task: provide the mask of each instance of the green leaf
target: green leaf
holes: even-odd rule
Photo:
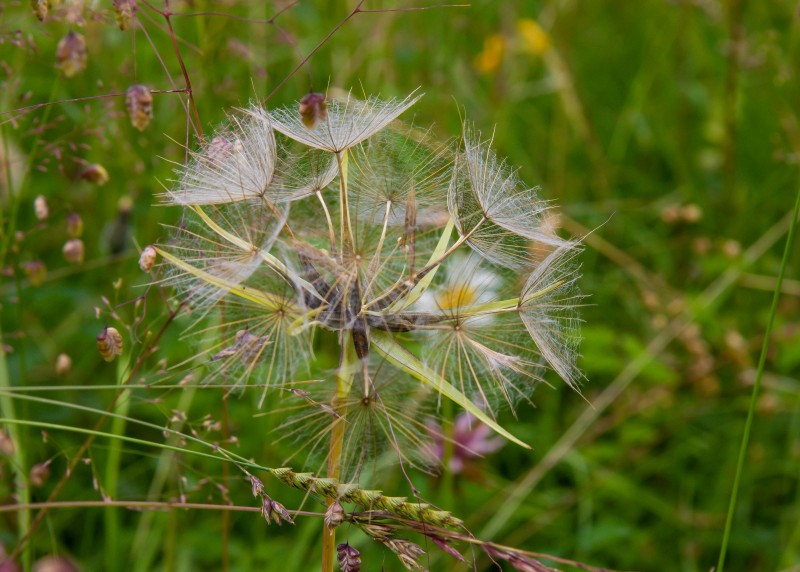
[[[283,309],[296,312],[298,310],[293,303],[282,297],[263,292],[257,289],[234,283],[195,267],[159,248],[154,247],[158,254],[171,263],[185,271],[206,282],[265,308],[276,311]]]
[[[514,436],[491,419],[464,394],[433,370],[426,366],[412,353],[395,340],[391,334],[376,330],[372,330],[370,336],[373,348],[395,366],[423,382],[454,402],[499,434],[525,448],[530,449],[531,447]]]

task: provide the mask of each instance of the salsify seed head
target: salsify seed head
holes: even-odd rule
[[[282,428],[291,436],[312,428],[311,448],[318,447],[339,418],[355,436],[343,446],[352,450],[354,468],[378,457],[380,447],[402,458],[415,458],[400,451],[402,441],[418,448],[420,436],[428,433],[425,403],[449,398],[506,438],[517,440],[494,422],[496,407],[526,400],[549,368],[576,389],[582,376],[576,366],[579,332],[576,252],[579,243],[558,238],[548,220],[550,205],[492,150],[491,143],[468,124],[459,140],[440,143],[428,132],[397,120],[419,97],[413,94],[403,99],[304,99],[301,105],[271,110],[254,105],[235,114],[178,173],[162,200],[185,209],[172,240],[153,249],[160,255],[162,282],[175,286],[186,308],[197,318],[190,334],[213,340],[204,347],[213,373],[263,387],[262,403],[270,388],[290,390],[278,393],[296,413]],[[321,335],[338,342],[341,364],[336,374],[305,388],[295,384],[308,376],[314,357],[314,338]],[[203,318],[223,301],[225,311],[212,326]]]

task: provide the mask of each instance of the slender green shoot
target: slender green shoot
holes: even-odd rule
[[[771,332],[773,327],[784,276],[796,230],[798,214],[800,210],[800,190],[799,188],[793,214],[786,241],[782,260],[777,279],[758,364],[755,381],[753,386],[749,408],[741,441],[735,474],[718,561],[716,572],[723,572],[738,495],[746,455],[758,397],[764,370]]]

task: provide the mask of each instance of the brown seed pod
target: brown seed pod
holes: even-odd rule
[[[66,219],[67,231],[68,235],[73,238],[77,238],[81,236],[83,232],[84,225],[82,219],[79,214],[75,212],[72,212],[67,215]]]
[[[49,13],[50,5],[50,0],[31,0],[31,5],[34,13],[38,20],[43,21],[45,20]]]
[[[124,31],[127,30],[136,11],[137,7],[136,0],[113,0],[114,11],[117,24],[120,30]]]
[[[70,32],[61,39],[57,47],[56,56],[57,66],[66,77],[70,77],[84,70],[86,66],[87,56],[86,42],[84,36],[75,32]]]
[[[63,246],[62,250],[65,260],[70,263],[75,263],[79,264],[83,262],[85,250],[83,240],[76,238],[74,238],[67,241]]]
[[[80,174],[81,178],[91,183],[101,186],[106,184],[109,180],[109,175],[106,169],[101,164],[91,164],[84,169]]]
[[[153,101],[151,92],[147,86],[140,84],[136,84],[129,87],[126,93],[126,108],[132,124],[138,130],[143,131],[149,124],[153,117]]]
[[[46,220],[49,215],[49,211],[48,204],[46,198],[42,195],[38,195],[34,201],[34,210],[37,220],[42,221]]]
[[[146,246],[143,250],[140,256],[139,261],[139,266],[141,270],[146,272],[150,270],[154,264],[156,260],[157,256],[157,252],[153,246]]]
[[[327,102],[324,94],[312,92],[303,97],[299,103],[299,112],[303,123],[307,128],[311,129],[321,121],[327,120]]]
[[[123,346],[123,340],[118,330],[112,327],[106,327],[97,337],[97,343],[98,351],[105,361],[109,362],[113,361],[115,357],[122,354]]]

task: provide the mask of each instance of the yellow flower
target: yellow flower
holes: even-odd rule
[[[550,48],[551,42],[549,36],[534,19],[522,19],[517,22],[517,30],[522,40],[523,49],[536,55],[542,55]]]
[[[482,51],[476,56],[474,64],[477,70],[484,73],[489,73],[495,71],[499,66],[502,60],[505,49],[505,38],[500,34],[497,33],[487,37],[484,41],[484,46]]]

